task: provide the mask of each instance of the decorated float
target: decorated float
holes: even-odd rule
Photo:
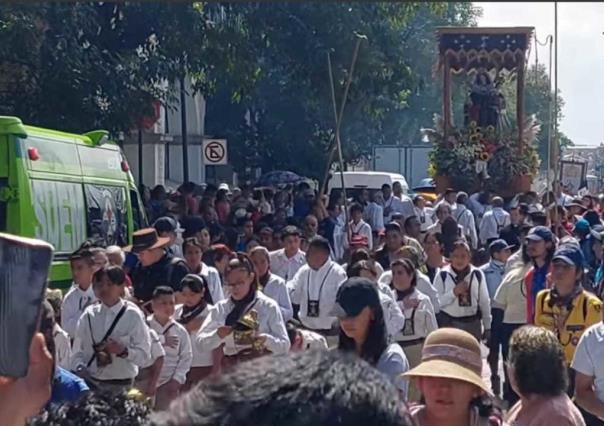
[[[534,145],[539,126],[534,116],[525,118],[524,107],[524,82],[527,54],[534,28],[457,28],[447,27],[438,29],[439,59],[435,70],[443,79],[443,115],[435,115],[433,129],[423,129],[424,139],[432,143],[434,147],[430,155],[430,174],[434,178],[438,192],[450,187],[458,190],[471,191],[489,189],[505,196],[529,190],[539,166],[539,159]],[[455,106],[463,118],[456,122],[453,112]],[[453,94],[464,98],[453,100]],[[506,107],[514,99],[511,108]]]

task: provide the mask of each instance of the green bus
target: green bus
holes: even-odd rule
[[[79,135],[25,125],[16,117],[0,116],[0,231],[22,236],[41,239],[53,245],[55,249],[50,278],[52,287],[64,288],[72,284],[68,256],[84,242],[90,240],[106,245],[128,245],[131,241],[132,232],[146,226],[147,222],[142,202],[127,162],[119,146],[108,140],[108,132],[99,130]]]

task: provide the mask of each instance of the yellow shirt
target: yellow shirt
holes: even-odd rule
[[[550,306],[551,292],[550,288],[539,292],[536,299],[535,325],[543,327],[548,329],[555,333],[563,347],[567,365],[571,364],[578,343],[580,338],[586,329],[592,325],[602,320],[602,302],[593,294],[583,291],[573,299],[570,311],[567,306]]]

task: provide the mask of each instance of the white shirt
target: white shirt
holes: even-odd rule
[[[306,260],[305,253],[300,250],[291,258],[287,258],[284,248],[270,253],[270,268],[272,273],[284,279],[286,282],[292,279],[301,267],[306,264]]]
[[[195,340],[198,330],[193,330],[189,334],[192,345],[192,350],[193,358],[191,367],[211,367],[213,364],[213,357],[212,350],[205,350],[198,345],[195,344]],[[192,320],[201,319],[202,324],[209,314],[210,309],[212,305],[208,305]],[[181,318],[183,311],[183,305],[177,305],[175,312],[175,318]]]
[[[453,291],[455,287],[455,279],[457,275],[453,270],[450,265],[443,267],[441,272],[436,275],[434,281],[434,286],[439,293],[440,307],[441,311],[455,318],[467,317],[476,315],[480,307],[483,325],[485,330],[490,329],[491,321],[491,313],[490,300],[485,277],[482,271],[472,266],[470,272],[465,279],[470,284],[470,306],[460,306],[458,297],[454,295]]]
[[[73,347],[73,352],[71,365],[74,370],[79,366],[86,367],[93,354],[93,343],[99,343],[124,304],[127,308],[109,337],[126,346],[129,354],[124,358],[111,355],[112,363],[104,367],[98,367],[96,361],[92,362],[88,369],[92,377],[98,380],[108,380],[133,379],[138,373],[138,366],[144,365],[148,362],[150,350],[150,338],[148,328],[139,308],[131,302],[120,300],[117,304],[111,307],[98,303],[88,307],[78,322]]]
[[[382,292],[378,291],[380,302],[382,308],[387,331],[389,337],[393,337],[403,329],[405,325],[405,317],[398,304],[391,297],[387,296]]]
[[[277,355],[287,353],[290,347],[290,343],[280,309],[276,302],[260,292],[257,292],[255,301],[246,311],[253,309],[257,312],[259,324],[258,333],[266,336],[266,340],[265,345],[267,350]],[[234,340],[232,332],[222,340],[217,333],[218,328],[224,326],[227,316],[234,309],[234,304],[231,299],[226,299],[211,307],[209,314],[196,336],[194,344],[205,350],[213,350],[224,344],[223,350],[226,356],[235,355],[240,352],[251,347],[250,345],[237,345]]]
[[[384,222],[383,207],[378,204],[374,202],[370,202],[364,209],[364,217],[370,226],[372,230],[373,230],[379,233],[385,229]]]
[[[148,368],[152,366],[158,358],[165,356],[165,351],[160,340],[159,336],[155,330],[148,328],[150,339],[151,347],[150,352],[150,356],[148,360],[145,364],[140,366],[140,368]]]
[[[362,220],[355,224],[351,221],[350,224],[350,231],[352,235],[357,235],[366,236],[368,244],[368,249],[372,251],[373,245],[373,238],[371,225]],[[344,247],[348,248],[350,243],[348,239],[348,234],[344,240]]]
[[[405,341],[409,341],[424,338],[431,332],[438,328],[433,307],[428,296],[417,290],[417,287],[408,297],[409,300],[417,300],[419,304],[416,308],[405,308],[403,300],[399,300],[397,304],[405,315],[406,327],[395,336],[396,342]]]
[[[474,215],[465,205],[461,204],[456,204],[457,208],[453,211],[453,215],[459,225],[463,227],[466,239],[469,241],[473,249],[478,249],[478,238],[476,228]]]
[[[71,338],[74,338],[76,330],[77,323],[86,308],[92,304],[97,300],[91,284],[87,290],[82,290],[78,285],[74,284],[67,293],[62,301],[61,310],[61,325],[64,331],[66,331]]]
[[[312,269],[307,265],[303,266],[292,280],[292,303],[300,305],[299,318],[303,325],[308,328],[315,330],[327,330],[332,328],[332,324],[336,321],[336,318],[329,315],[334,306],[338,289],[341,284],[347,279],[347,275],[342,267],[334,262],[328,260],[323,266],[316,271]],[[308,317],[308,307],[309,301],[319,301],[319,317]]]
[[[404,398],[406,398],[408,390],[408,380],[402,377],[402,375],[409,370],[409,362],[402,348],[396,343],[391,343],[387,347],[380,357],[376,365],[376,369],[387,376],[390,380],[401,392]]]
[[[64,369],[69,370],[71,366],[70,362],[72,353],[71,348],[71,344],[69,335],[57,324],[55,323],[53,331],[53,335],[55,346],[55,354],[56,364]]]
[[[526,324],[526,299],[524,285],[524,278],[528,270],[532,267],[530,264],[525,265],[521,264],[519,267],[515,267],[505,274],[500,286],[497,289],[493,301],[494,306],[504,310],[503,322],[509,324]]]
[[[479,227],[479,231],[480,239],[483,245],[486,245],[487,241],[491,239],[495,239],[499,238],[499,234],[502,229],[510,224],[511,222],[509,213],[504,210],[500,207],[497,207],[485,213]]]
[[[293,318],[293,310],[288,289],[284,280],[280,277],[272,273],[270,273],[269,279],[262,292],[267,296],[277,302],[281,311],[284,322],[287,322]]]
[[[604,362],[602,361],[604,358],[604,323],[600,321],[587,329],[581,337],[575,352],[571,367],[578,372],[587,376],[593,377],[594,383],[594,392],[600,402],[604,402]]]
[[[429,227],[433,224],[433,220],[432,216],[434,212],[432,209],[426,208],[421,209],[418,207],[414,207],[415,216],[417,217],[420,223],[422,232],[426,232]]]
[[[172,380],[176,380],[179,384],[184,384],[188,373],[192,364],[192,355],[191,342],[188,331],[183,326],[172,319],[162,326],[155,318],[152,314],[148,319],[149,327],[157,333],[165,352],[164,360],[160,375],[158,382],[158,387]],[[166,344],[166,338],[170,336],[178,339],[177,347],[171,347]]]
[[[436,289],[430,281],[429,277],[416,269],[417,277],[416,289],[420,292],[427,296],[430,300],[436,314],[440,312],[440,304],[438,291]],[[380,286],[388,286],[389,288],[392,281],[392,271],[385,271],[381,276],[379,280]],[[393,293],[393,298],[395,298],[395,294]]]
[[[205,278],[208,284],[208,288],[214,304],[218,303],[220,301],[225,299],[225,297],[222,286],[222,281],[220,275],[217,269],[209,266],[202,262],[201,266],[201,270],[199,274]]]
[[[428,228],[426,232],[429,233],[441,233],[442,235],[442,225],[439,221],[428,227]],[[463,226],[459,224],[458,225],[458,235],[459,239],[461,239],[467,241],[466,236],[466,232]]]
[[[392,219],[392,213],[401,213],[405,219],[413,215],[414,215],[414,206],[410,198],[403,195],[401,199],[393,195],[387,200],[384,200],[384,214],[385,222],[389,223]],[[386,209],[390,209],[389,213],[386,215]]]
[[[327,341],[324,336],[309,330],[299,329],[299,332],[302,339],[301,350],[328,350],[328,346]]]

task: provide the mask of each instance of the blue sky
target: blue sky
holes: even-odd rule
[[[563,112],[565,117],[561,123],[561,130],[578,145],[598,145],[604,142],[603,120],[604,108],[604,26],[604,3],[558,3],[558,34],[559,38],[558,53],[558,86],[566,103]],[[483,9],[483,16],[478,22],[480,26],[535,26],[539,41],[544,42],[548,34],[554,34],[554,2],[532,3],[504,3],[474,2]],[[549,60],[548,47],[538,46],[538,61],[547,64]],[[535,61],[535,48],[534,43],[531,50],[531,63]]]

